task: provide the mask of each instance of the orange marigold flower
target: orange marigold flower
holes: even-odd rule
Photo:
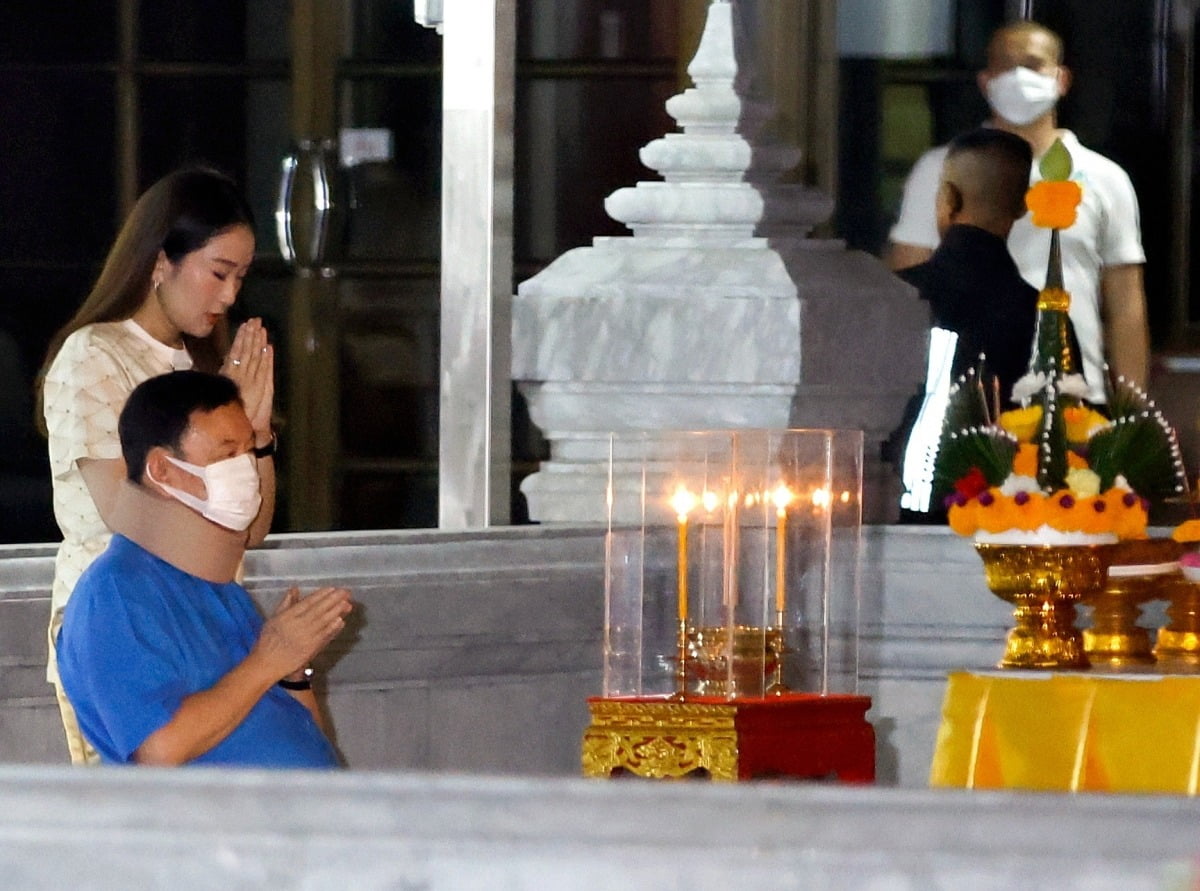
[[[1113,516],[1112,530],[1120,539],[1145,538],[1148,518],[1144,501],[1134,493],[1122,489],[1112,488],[1103,494]]]
[[[977,515],[979,527],[990,533],[1002,532],[1012,528],[1011,522],[1006,515],[1003,505],[1006,500],[1005,496],[1001,496],[997,499],[991,501],[985,505],[981,504],[981,509]],[[999,490],[991,490],[995,493]]]
[[[1007,498],[1002,497],[991,505],[986,516],[989,531],[1001,531],[1015,528],[1015,519],[1011,511],[1011,506]]]
[[[972,500],[965,505],[951,505],[948,514],[948,524],[955,533],[962,536],[969,536],[974,534],[978,528],[976,517],[977,504]]]
[[[1037,446],[1031,443],[1023,443],[1018,446],[1017,452],[1013,459],[1012,470],[1014,474],[1022,476],[1037,477],[1038,457],[1038,451]]]
[[[1036,226],[1055,229],[1064,229],[1074,224],[1076,217],[1076,209],[1082,198],[1082,190],[1077,182],[1066,180],[1059,181],[1043,180],[1033,185],[1026,194],[1026,203],[1032,214],[1032,221]]]
[[[1031,531],[1040,527],[1045,521],[1044,505],[1046,497],[1040,493],[1019,493],[1012,498],[1014,516],[1017,518],[1014,523],[1015,528]]]
[[[1123,511],[1112,531],[1121,539],[1143,539],[1147,537],[1146,531],[1148,520],[1147,514],[1144,508],[1140,506]]]
[[[1089,534],[1103,533],[1111,530],[1113,523],[1113,518],[1108,515],[1107,504],[1101,496],[1082,498],[1078,503],[1077,518],[1080,524],[1080,531]]]
[[[1182,523],[1172,531],[1172,537],[1175,541],[1182,542],[1193,542],[1200,541],[1200,519],[1192,519]]]
[[[1077,500],[1070,492],[1062,491],[1056,491],[1045,501],[1045,514],[1046,522],[1052,527],[1061,531],[1077,531],[1079,527],[1079,522],[1076,515],[1078,508]]]

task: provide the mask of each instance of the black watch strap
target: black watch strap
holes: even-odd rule
[[[299,691],[312,689],[311,678],[314,670],[310,667],[306,667],[303,671],[303,678],[300,680],[294,680],[282,679],[277,682],[279,686],[287,690]]]

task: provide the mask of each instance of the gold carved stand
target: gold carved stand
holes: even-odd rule
[[[1200,583],[1179,579],[1166,588],[1170,604],[1167,609],[1168,622],[1158,631],[1154,652],[1155,657],[1164,671],[1187,673],[1200,672]]]
[[[1088,667],[1082,636],[1075,626],[1076,604],[1091,593],[1103,590],[1115,545],[1050,546],[985,544],[977,543],[975,547],[984,564],[986,581],[992,593],[1013,605],[1014,626],[1008,633],[999,667],[1025,669],[1074,669]]]
[[[1138,624],[1144,603],[1167,596],[1173,585],[1181,578],[1178,566],[1182,546],[1168,537],[1121,541],[1114,546],[1106,584],[1087,593],[1083,599],[1092,609],[1091,627],[1082,631],[1085,654],[1093,667],[1118,670],[1128,667],[1153,664],[1155,660],[1148,631]]]

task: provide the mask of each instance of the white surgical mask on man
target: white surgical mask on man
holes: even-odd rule
[[[203,499],[154,479],[147,469],[149,478],[171,496],[213,522],[235,531],[245,531],[253,521],[261,505],[259,476],[253,455],[245,453],[204,466],[199,466],[165,455],[168,461],[203,481],[208,497]]]
[[[1059,87],[1057,74],[1041,74],[1028,68],[1018,66],[991,78],[986,85],[987,98],[990,106],[999,117],[1017,126],[1027,125],[1041,116],[1055,105],[1059,97]]]

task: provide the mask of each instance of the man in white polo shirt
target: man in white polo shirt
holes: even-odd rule
[[[1038,160],[1058,137],[1070,152],[1074,167],[1072,177],[1082,185],[1083,199],[1075,224],[1061,233],[1064,283],[1071,296],[1070,316],[1078,337],[1091,401],[1104,402],[1105,363],[1115,373],[1146,387],[1149,373],[1149,341],[1142,270],[1145,258],[1141,242],[1137,197],[1127,174],[1114,162],[1082,146],[1072,132],[1057,127],[1055,105],[1070,85],[1070,73],[1062,63],[1062,42],[1055,33],[1035,22],[1023,21],[1001,27],[992,37],[988,50],[988,67],[978,74],[978,83],[994,114],[989,124],[1024,137],[1035,152],[1030,182],[1039,181]],[[934,204],[947,147],[941,146],[926,152],[915,164],[906,183],[899,218],[890,234],[889,266],[899,270],[927,260],[939,242]],[[1015,223],[1007,243],[1023,277],[1038,289],[1044,285],[1050,242],[1047,231],[1033,226],[1028,215]]]

